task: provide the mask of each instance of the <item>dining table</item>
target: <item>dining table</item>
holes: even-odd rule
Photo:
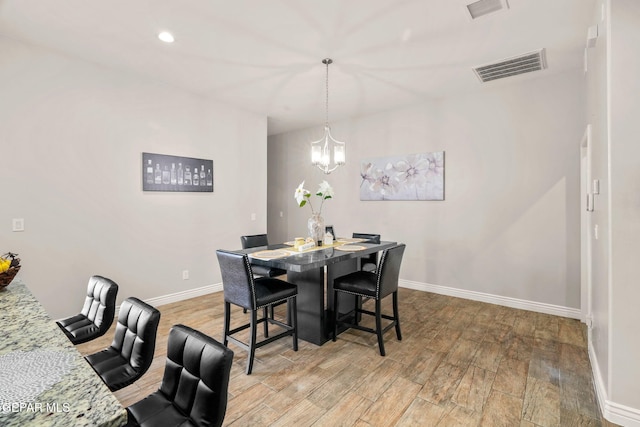
[[[43,426],[80,426],[118,427],[128,423],[126,410],[60,329],[24,283],[17,277],[10,285],[0,291],[0,323],[2,330],[0,337],[0,426],[6,427]]]
[[[333,332],[333,320],[334,299],[333,282],[336,278],[358,270],[360,266],[360,258],[393,247],[397,243],[390,241],[373,242],[365,239],[349,238],[338,238],[331,243],[304,249],[295,247],[293,242],[288,242],[238,250],[235,252],[248,254],[251,264],[286,270],[286,280],[298,287],[297,305],[297,318],[298,338],[320,346],[330,340]],[[339,293],[340,314],[348,314],[360,301],[353,295]]]

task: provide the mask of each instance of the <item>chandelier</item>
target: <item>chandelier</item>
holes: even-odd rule
[[[333,61],[329,58],[325,58],[321,62],[326,65],[326,90],[325,107],[326,119],[324,129],[324,136],[319,140],[311,142],[311,155],[312,163],[320,169],[326,174],[329,174],[340,166],[345,164],[346,158],[346,151],[345,142],[339,141],[332,137],[328,117],[328,101],[329,95],[328,80],[329,66]],[[331,157],[333,153],[333,165]]]

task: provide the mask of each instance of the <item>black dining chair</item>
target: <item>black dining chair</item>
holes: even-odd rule
[[[400,268],[406,244],[399,244],[383,251],[376,273],[365,271],[357,271],[335,279],[333,284],[334,292],[334,305],[333,322],[334,326],[333,341],[336,341],[339,324],[376,334],[381,356],[385,356],[385,351],[383,339],[383,334],[391,328],[395,327],[397,339],[402,340],[398,309],[398,281]],[[357,303],[354,310],[339,317],[338,298],[338,292],[374,299],[375,303],[375,313],[359,307]],[[393,316],[382,314],[381,309],[381,300],[391,294],[393,299]],[[367,314],[375,317],[375,329],[362,326],[357,321],[358,314]],[[391,323],[382,328],[382,319],[391,320]]]
[[[360,269],[366,271],[375,272],[377,267],[378,257],[378,253],[376,252],[360,258]],[[353,233],[351,238],[356,238],[367,239],[366,242],[371,243],[380,244],[381,237],[380,234],[357,233]]]
[[[219,262],[222,278],[224,298],[224,317],[223,344],[226,346],[230,340],[249,352],[246,370],[247,375],[251,374],[256,349],[286,336],[292,336],[294,352],[298,350],[297,327],[297,311],[296,307],[297,289],[296,285],[271,277],[262,277],[254,278],[247,255],[223,250],[217,250],[217,257]],[[231,316],[231,304],[237,305],[250,312],[250,322],[230,330]],[[288,316],[288,324],[267,316],[267,309],[276,303],[287,302]],[[268,324],[276,324],[285,330],[269,338]],[[237,332],[249,329],[249,342],[245,343],[234,336]],[[258,323],[264,323],[264,340],[257,342],[257,327]],[[258,320],[257,311],[263,309],[263,317]]]
[[[255,235],[249,235],[241,236],[241,243],[243,249],[253,248],[257,247],[268,246],[268,239],[267,234],[259,234]],[[286,270],[251,264],[251,268],[254,276],[267,277],[275,277],[287,274]],[[270,308],[270,315],[273,320],[274,317],[274,307],[281,304],[273,304]],[[244,311],[246,314],[246,308]]]
[[[222,426],[227,407],[229,378],[234,352],[214,339],[198,331],[183,325],[174,325],[169,332],[166,363],[163,378],[158,390],[127,408],[128,416],[128,427],[173,427],[178,426],[217,427]]]
[[[130,297],[123,301],[120,308],[113,341],[109,347],[99,352],[84,357],[111,391],[116,391],[131,384],[141,377],[151,365],[154,355],[157,330],[160,318],[160,311],[148,304],[134,297]]]
[[[80,313],[56,322],[67,337],[74,345],[90,341],[103,335],[108,331],[112,324],[115,316],[116,298],[118,290],[118,285],[110,279],[97,275],[89,277],[85,301]]]
[[[258,234],[256,235],[249,235],[241,236],[241,240],[242,248],[245,249],[258,247],[265,246],[269,246],[267,235],[265,234]],[[283,275],[287,273],[285,270],[257,265],[252,264],[251,267],[254,275],[258,276],[269,277],[274,277]]]

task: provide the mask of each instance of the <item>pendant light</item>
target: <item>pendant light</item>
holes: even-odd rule
[[[326,174],[329,174],[340,166],[345,164],[346,160],[346,151],[345,142],[339,141],[332,137],[329,124],[328,111],[329,86],[328,82],[329,66],[333,61],[329,58],[325,58],[321,62],[326,65],[326,90],[325,107],[326,119],[324,129],[324,136],[319,140],[311,142],[311,155],[312,163],[320,169]],[[331,158],[333,154],[333,159]]]

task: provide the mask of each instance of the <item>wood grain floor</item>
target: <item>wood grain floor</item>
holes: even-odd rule
[[[517,426],[525,427],[542,426],[614,426],[601,417],[593,386],[584,325],[575,320],[401,288],[399,304],[403,341],[397,341],[393,329],[385,335],[386,358],[379,355],[375,336],[360,331],[350,330],[340,335],[336,343],[330,342],[320,347],[301,341],[298,353],[291,350],[291,340],[287,338],[258,349],[252,375],[245,375],[246,352],[230,344],[235,353],[225,425],[232,426]],[[134,384],[114,394],[125,407],[158,389],[164,368],[168,331],[172,325],[180,323],[190,326],[220,340],[222,329],[222,292],[158,307],[162,313],[154,362],[148,373]],[[104,337],[77,347],[84,355],[108,347],[113,336],[113,329]],[[247,317],[238,309],[232,313],[232,323],[237,324]],[[391,297],[382,305],[390,313]]]

